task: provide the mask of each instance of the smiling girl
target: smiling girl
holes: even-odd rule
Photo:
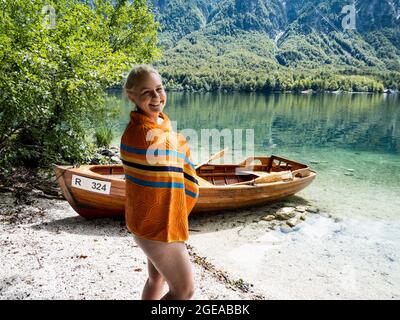
[[[126,194],[125,215],[126,223],[136,242],[146,255],[148,259],[148,277],[142,295],[143,300],[163,299],[168,300],[191,299],[194,292],[194,282],[192,268],[185,242],[189,236],[188,217],[198,198],[198,183],[194,167],[186,141],[182,136],[173,132],[169,118],[163,113],[167,100],[160,74],[152,67],[148,65],[135,66],[128,76],[124,88],[128,99],[136,105],[136,110],[131,112],[130,121],[121,139],[121,157],[124,167],[126,182]],[[168,293],[161,297],[165,281],[169,287]],[[158,161],[153,162],[155,154]]]

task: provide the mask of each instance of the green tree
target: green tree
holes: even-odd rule
[[[110,115],[105,108],[105,88],[120,83],[123,77],[133,64],[153,62],[160,54],[156,46],[158,25],[147,7],[146,0],[121,0],[113,1],[101,0],[85,1],[71,0],[47,1],[0,0],[1,11],[0,28],[0,157],[1,167],[9,164],[22,164],[34,166],[46,166],[52,163],[67,163],[82,162],[88,160],[93,150],[91,141],[96,128]]]

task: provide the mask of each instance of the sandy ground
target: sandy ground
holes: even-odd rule
[[[0,299],[140,299],[142,289],[147,277],[146,258],[126,229],[123,221],[116,219],[86,220],[77,215],[66,201],[35,198],[31,204],[15,206],[15,200],[11,195],[2,193],[0,197],[0,259],[2,265],[0,271]],[[206,263],[207,259],[196,254],[195,249],[190,248],[196,282],[196,291],[193,299],[219,299],[223,300],[240,299],[260,299],[265,298],[252,292],[250,284],[244,283],[239,279],[230,278],[227,274],[211,265]],[[163,291],[167,292],[167,285]]]
[[[225,213],[191,216],[189,246],[196,282],[195,299],[400,299],[400,220],[380,220],[373,218],[336,218],[325,212],[307,213],[305,220],[293,228],[289,228],[284,221],[265,221],[261,218],[285,207],[300,208],[309,204],[299,197],[293,197],[285,201],[262,207]],[[145,255],[135,245],[122,220],[115,219],[86,220],[78,216],[65,201],[35,198],[30,205],[15,206],[15,199],[8,193],[0,195],[0,258],[2,262],[0,273],[0,299],[139,299],[147,274]]]

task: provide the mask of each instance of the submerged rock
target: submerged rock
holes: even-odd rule
[[[280,229],[281,232],[284,233],[290,233],[294,231],[293,229],[287,226],[281,226]]]
[[[326,212],[324,212],[320,213],[321,216],[327,218],[332,218],[332,215],[331,214]]]

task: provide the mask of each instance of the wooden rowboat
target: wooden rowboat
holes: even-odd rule
[[[308,186],[316,178],[316,173],[303,164],[276,156],[268,157],[251,157],[238,164],[205,164],[196,169],[200,186],[200,193],[198,201],[192,213],[211,211],[229,210],[265,204],[271,201],[278,200],[293,195]],[[124,171],[122,165],[86,165],[77,167],[55,166],[56,175],[64,196],[76,212],[85,218],[108,217],[124,215],[125,191]]]

